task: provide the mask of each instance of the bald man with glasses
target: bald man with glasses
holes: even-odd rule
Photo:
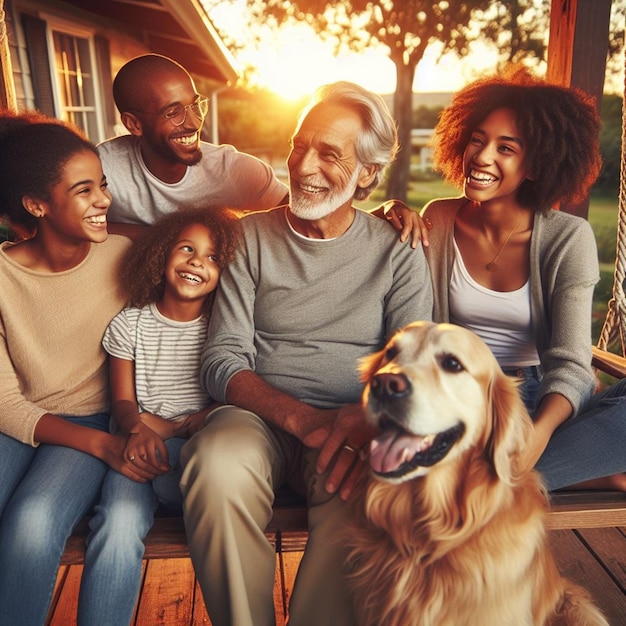
[[[163,55],[147,54],[132,59],[121,68],[113,82],[113,96],[123,124],[129,133],[103,142],[98,147],[113,200],[109,213],[109,232],[124,234],[134,238],[161,216],[182,208],[223,207],[252,211],[268,209],[286,203],[288,198],[288,188],[278,180],[269,166],[260,160],[229,145],[215,145],[201,140],[201,132],[209,107],[209,98],[198,93],[191,75],[179,64]]]

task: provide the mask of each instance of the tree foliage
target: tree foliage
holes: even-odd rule
[[[290,148],[290,141],[297,115],[304,105],[304,101],[285,102],[277,95],[265,89],[234,89],[220,96],[219,113],[219,143],[232,144],[240,150],[256,155],[274,166],[283,166]]]

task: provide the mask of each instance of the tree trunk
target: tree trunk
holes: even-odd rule
[[[397,86],[394,95],[394,103],[393,114],[397,121],[398,127],[398,136],[400,147],[396,160],[392,165],[390,170],[387,188],[387,197],[401,200],[406,202],[408,189],[411,158],[412,99],[413,95],[412,87],[415,73],[416,65],[412,63],[410,64],[396,63]]]

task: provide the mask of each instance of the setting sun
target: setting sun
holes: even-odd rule
[[[394,93],[396,85],[396,70],[384,47],[371,45],[363,54],[345,50],[335,57],[333,43],[324,40],[306,25],[294,25],[275,29],[266,24],[254,26],[255,37],[261,43],[255,43],[247,17],[247,0],[232,0],[225,2],[203,0],[210,19],[224,36],[237,42],[238,49],[232,51],[241,69],[245,67],[255,68],[249,82],[269,89],[287,100],[296,100],[309,95],[320,85],[340,80],[350,80],[378,93],[385,94]],[[486,72],[494,72],[498,51],[482,42],[475,42],[471,47],[471,53],[462,59],[451,53],[441,56],[441,46],[433,45],[428,47],[417,67],[413,87],[414,93],[443,92],[454,92]],[[609,76],[608,90],[617,93],[623,92],[623,64],[619,75]]]
[[[236,52],[237,61],[243,66],[251,66],[256,70],[250,81],[269,89],[288,100],[296,100],[311,94],[319,85],[339,80],[351,80],[378,93],[394,93],[396,84],[396,71],[384,48],[373,46],[363,53],[345,51],[335,57],[332,42],[324,41],[308,27],[300,25],[281,28],[279,32],[266,26],[258,26],[257,33],[261,35],[261,43],[257,45],[251,43]],[[427,50],[416,71],[415,91],[432,92],[455,91],[473,77],[465,76],[456,59],[450,56],[439,59],[439,52],[432,48]],[[245,34],[248,27],[245,17],[246,5],[244,0],[233,3],[220,3],[209,10],[209,17],[219,29],[240,43],[251,38]]]
[[[263,44],[258,51],[249,51],[241,54],[240,59],[257,68],[257,78],[258,82],[287,99],[294,100],[312,93],[319,85],[339,80],[352,80],[380,93],[394,92],[395,86],[395,69],[393,63],[380,51],[370,51],[364,54],[346,53],[340,56],[334,56],[332,45],[323,41],[307,28],[289,27],[282,30],[280,39]]]

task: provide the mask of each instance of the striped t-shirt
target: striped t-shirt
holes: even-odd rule
[[[102,340],[106,352],[118,358],[135,361],[135,386],[140,412],[149,412],[166,419],[170,419],[196,412],[209,405],[211,401],[200,381],[200,360],[207,333],[207,320],[201,317],[189,322],[180,322],[164,317],[154,303],[142,308],[125,308],[110,323]]]

